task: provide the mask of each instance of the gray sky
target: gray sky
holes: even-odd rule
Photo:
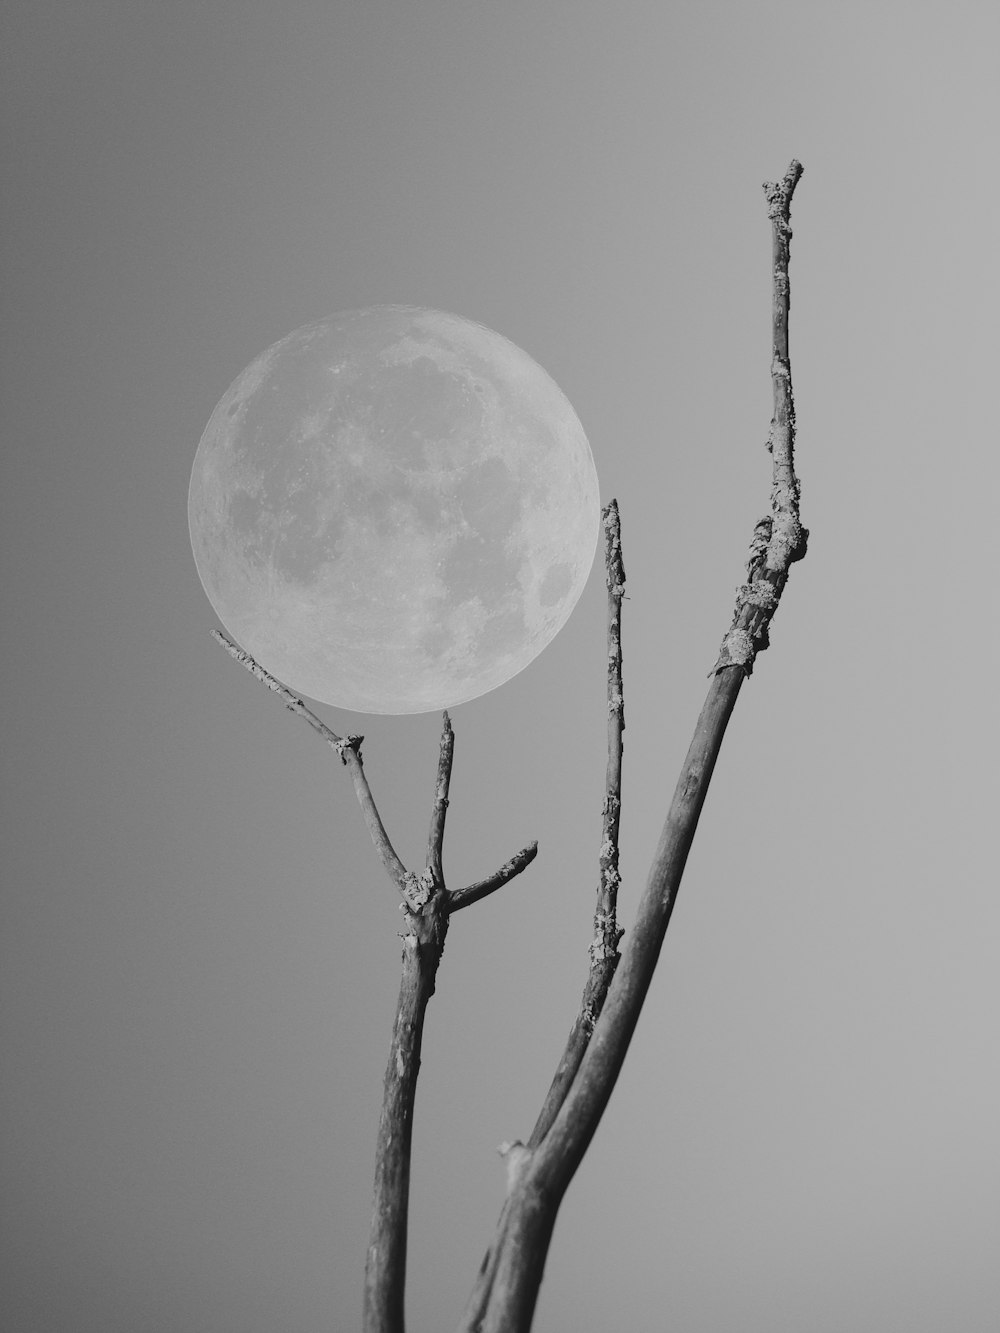
[[[22,0],[6,6],[3,42],[3,374],[4,874],[2,936],[3,1327],[14,1333],[309,1333],[358,1327],[376,1120],[398,977],[397,901],[369,846],[349,781],[323,745],[219,649],[188,545],[185,495],[196,445],[217,399],[244,365],[287,331],[335,310],[383,302],[429,305],[484,322],[530,352],[565,390],[589,434],[605,500],[619,498],[628,577],[622,913],[628,925],[768,491],[770,239],[759,183],[805,163],[794,207],[792,353],[809,558],[794,570],[766,652],[738,702],[653,989],[613,1102],[561,1211],[536,1320],[539,1333],[668,1326],[683,1333],[993,1332],[1000,1308],[997,1026],[1000,918],[995,871],[997,371],[997,8],[986,4],[533,3],[176,3]],[[604,766],[604,589],[596,573],[564,632],[511,684],[460,709],[445,868],[452,885],[482,877],[535,836],[541,853],[524,877],[454,920],[428,1020],[415,1130],[409,1310],[412,1333],[453,1327],[490,1234],[504,1190],[496,1143],[528,1134],[580,995],[591,928]],[[437,753],[438,717],[370,718],[324,709],[335,730],[366,732],[366,768],[398,851],[421,858]]]

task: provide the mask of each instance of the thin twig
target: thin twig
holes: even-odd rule
[[[794,416],[787,345],[789,216],[791,197],[803,168],[794,160],[781,184],[765,186],[773,235],[774,265],[774,349],[772,374],[776,402],[771,432],[774,466],[771,519],[755,528],[750,574],[752,593],[738,604],[736,620],[725,641],[675,790],[630,937],[577,1074],[544,1138],[520,1165],[502,1216],[495,1266],[485,1312],[461,1328],[483,1333],[526,1333],[530,1327],[550,1239],[561,1200],[596,1130],[625,1058],[657,962],[725,731],[744,679],[782,591],[790,564],[805,553],[805,533],[798,518],[798,486],[793,463]]]
[[[617,896],[620,879],[618,868],[624,714],[621,637],[621,606],[624,596],[625,580],[618,504],[614,499],[602,510],[607,590],[607,688],[608,744],[605,796],[602,811],[602,837],[599,855],[599,880],[594,920],[595,934],[589,949],[590,965],[579,1009],[527,1145],[517,1140],[500,1148],[508,1165],[508,1191],[492,1243],[483,1260],[463,1315],[462,1329],[477,1329],[486,1309],[509,1216],[508,1201],[531,1155],[548,1131],[578,1071],[619,959],[618,943],[623,933],[617,925]],[[511,1170],[511,1162],[516,1162],[517,1172]]]
[[[431,870],[438,884],[443,884],[443,842],[454,751],[454,735],[448,712],[444,710],[435,796],[428,839],[427,868]]]
[[[594,920],[594,938],[589,948],[590,967],[580,1006],[562,1057],[527,1146],[534,1150],[548,1131],[580,1065],[619,960],[618,944],[623,932],[617,925],[617,900],[619,884],[619,839],[624,718],[621,634],[621,611],[625,585],[619,510],[615,499],[602,512],[605,541],[606,582],[608,593],[607,622],[607,705],[608,721],[606,787],[602,813],[602,839],[599,854],[599,880]]]
[[[354,735],[343,739],[335,733],[305,705],[303,701],[256,662],[251,655],[233,643],[221,631],[213,630],[213,636],[241,665],[282,699],[290,711],[301,717],[335,750],[349,771],[367,828],[387,874],[406,899],[407,894],[408,872],[393,848],[374,801],[363,766],[360,750],[363,737]]]
[[[448,892],[449,912],[454,913],[488,896],[518,875],[532,862],[537,854],[538,846],[537,841],[533,841],[507,861],[491,876],[459,890]]]

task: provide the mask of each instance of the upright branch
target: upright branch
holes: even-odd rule
[[[764,185],[772,227],[774,274],[772,377],[775,399],[770,444],[773,460],[771,514],[755,527],[747,584],[740,588],[733,625],[726,635],[664,825],[630,937],[576,1075],[543,1139],[519,1164],[502,1218],[485,1309],[461,1327],[471,1333],[528,1333],[555,1220],[564,1193],[595,1132],[621,1068],[655,969],[726,727],[756,651],[767,645],[767,629],[786,581],[790,564],[804,555],[806,535],[798,514],[799,487],[793,461],[794,415],[788,354],[788,258],[790,202],[803,168],[794,160],[781,183]]]
[[[218,630],[213,635],[232,657],[285,703],[288,710],[303,718],[336,753],[350,771],[363,816],[382,864],[401,896],[404,921],[401,983],[386,1073],[377,1141],[373,1209],[365,1272],[363,1333],[404,1333],[404,1302],[410,1162],[413,1116],[425,1011],[434,989],[451,913],[493,893],[523,871],[536,855],[537,842],[528,845],[487,878],[451,892],[446,889],[443,872],[443,843],[454,751],[454,734],[448,713],[444,713],[425,867],[418,873],[407,869],[393,848],[380,817],[361,761],[362,736],[339,737],[297,696]]]
[[[365,1273],[363,1327],[366,1333],[402,1333],[404,1326],[404,1301],[408,1220],[408,1198],[413,1117],[425,1011],[433,993],[450,917],[441,869],[445,817],[454,751],[454,735],[448,714],[444,713],[425,871],[418,877],[408,872],[402,908],[404,917],[402,972],[398,1002],[384,1082],[383,1101],[377,1137],[373,1206]]]
[[[801,525],[799,509],[800,485],[794,469],[795,415],[788,342],[790,298],[789,269],[791,235],[790,210],[792,195],[804,168],[794,159],[781,182],[765,182],[764,192],[772,228],[773,273],[771,372],[774,410],[766,447],[772,455],[771,512],[755,526],[747,564],[747,581],[739,586],[732,625],[724,638],[713,673],[729,665],[740,665],[749,676],[757,653],[769,647],[768,629],[787,579],[790,565],[805,556],[809,531]]]
[[[438,883],[443,884],[444,880],[442,863],[445,822],[449,799],[449,792],[454,750],[454,734],[449,715],[446,710],[443,714],[443,721],[437,777],[428,840],[427,863]]]
[[[508,1191],[492,1245],[485,1256],[464,1312],[460,1330],[479,1329],[489,1298],[509,1211],[510,1192],[514,1189],[532,1153],[542,1141],[563,1102],[579,1068],[619,959],[618,944],[623,932],[617,925],[617,898],[619,882],[619,837],[624,716],[621,635],[621,609],[625,585],[618,504],[614,499],[602,510],[607,590],[607,697],[608,735],[605,795],[602,810],[602,836],[599,854],[599,879],[594,920],[594,938],[589,948],[590,966],[579,1009],[527,1146],[519,1140],[499,1146],[507,1167]]]
[[[621,609],[625,585],[618,504],[614,498],[602,512],[605,546],[607,598],[607,756],[605,793],[602,810],[602,838],[599,853],[599,878],[594,919],[594,937],[589,949],[590,967],[578,1014],[552,1083],[528,1143],[529,1149],[535,1149],[545,1136],[575,1076],[605,1000],[610,982],[619,961],[618,944],[623,932],[617,925],[617,900],[619,883],[619,839],[624,718],[621,634]]]

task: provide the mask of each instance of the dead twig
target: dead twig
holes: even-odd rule
[[[623,933],[617,925],[617,898],[619,882],[619,837],[624,717],[621,635],[621,605],[624,597],[625,575],[621,544],[620,516],[616,499],[602,510],[607,592],[607,697],[608,731],[606,785],[602,814],[602,838],[599,853],[599,878],[589,970],[578,1012],[528,1143],[504,1143],[499,1150],[508,1166],[508,1200],[524,1169],[550,1127],[578,1071],[619,960],[618,943]],[[462,1330],[478,1328],[488,1302],[506,1226],[509,1203],[505,1200],[492,1245],[484,1258],[464,1312]]]
[[[252,656],[235,644],[219,630],[213,630],[213,636],[233,658],[284,701],[289,711],[303,718],[336,752],[349,771],[362,812],[374,846],[389,877],[402,893],[406,884],[406,869],[391,844],[374,801],[361,759],[362,736],[340,737],[310,710],[301,699],[258,664]]]
[[[619,883],[619,839],[624,720],[621,633],[621,611],[625,585],[619,510],[615,499],[603,511],[607,597],[607,700],[608,728],[605,794],[602,811],[602,838],[599,854],[599,880],[594,920],[594,938],[589,948],[590,968],[579,1010],[564,1053],[527,1146],[534,1150],[544,1138],[573,1080],[606,997],[619,958],[618,945],[623,933],[617,924],[617,902]]]

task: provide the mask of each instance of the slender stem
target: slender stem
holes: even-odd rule
[[[617,925],[617,900],[619,883],[619,839],[624,719],[621,635],[621,609],[625,585],[618,501],[612,500],[602,513],[605,536],[606,581],[608,592],[607,623],[607,702],[608,723],[606,785],[602,814],[602,839],[599,854],[599,880],[594,920],[595,935],[589,950],[590,967],[580,1006],[562,1057],[527,1145],[534,1150],[548,1131],[576,1075],[602,1007],[619,960],[618,944],[623,932]]]
[[[517,876],[534,860],[538,850],[538,841],[533,841],[507,861],[491,876],[460,889],[448,893],[449,911],[454,913],[491,894]]]
[[[590,966],[580,1005],[558,1065],[526,1147],[518,1142],[509,1146],[530,1153],[538,1146],[551,1126],[578,1071],[619,960],[618,945],[622,932],[617,925],[617,896],[620,877],[618,869],[624,715],[621,638],[621,605],[624,597],[625,579],[618,505],[614,498],[602,512],[605,546],[606,583],[608,591],[607,622],[607,692],[608,736],[605,796],[602,813],[602,839],[599,854],[599,880],[594,920],[595,936],[589,949]],[[461,1330],[479,1329],[490,1295],[510,1211],[508,1194],[503,1206],[491,1246],[485,1255],[463,1314]]]
[[[301,717],[335,750],[349,771],[367,828],[387,874],[402,892],[406,883],[407,872],[390,841],[374,801],[363,767],[360,751],[363,736],[340,737],[309,709],[303,701],[256,662],[252,656],[235,644],[219,630],[213,630],[213,636],[233,658],[283,700],[290,711]]]
[[[403,1333],[408,1214],[408,1199],[413,1116],[425,1010],[435,988],[435,980],[449,920],[444,896],[438,893],[417,916],[407,911],[399,999],[386,1071],[377,1142],[373,1209],[365,1271],[363,1333]]]
[[[443,842],[454,751],[454,735],[448,712],[444,710],[436,786],[428,839],[427,867],[432,871],[436,883],[443,885]]]

